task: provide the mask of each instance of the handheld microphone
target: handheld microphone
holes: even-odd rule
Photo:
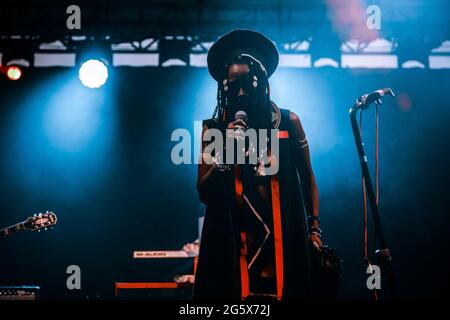
[[[246,127],[241,125],[237,125],[235,126],[234,135],[235,139],[240,140],[244,140],[245,138],[244,134],[245,134]],[[245,111],[241,110],[239,111],[237,111],[235,115],[235,121],[239,121],[238,120],[245,123],[247,122],[247,115]]]
[[[247,115],[245,111],[241,110],[239,111],[237,111],[235,115],[235,120],[240,120],[244,122],[248,121],[247,120]]]

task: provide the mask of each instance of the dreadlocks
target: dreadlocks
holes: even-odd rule
[[[222,128],[226,128],[227,124],[234,121],[234,115],[236,111],[236,106],[232,105],[230,100],[230,83],[228,77],[228,69],[231,64],[247,64],[249,68],[248,76],[252,82],[253,97],[249,101],[249,105],[246,105],[246,112],[248,116],[247,124],[250,128],[259,129],[272,129],[271,104],[268,79],[265,68],[258,60],[251,56],[246,54],[241,54],[231,60],[225,67],[223,71],[222,82],[218,81],[217,100],[217,105],[214,111],[213,118],[217,119],[222,126]]]

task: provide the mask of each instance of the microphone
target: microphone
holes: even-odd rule
[[[247,120],[247,115],[245,111],[241,110],[239,111],[237,111],[235,115],[235,120],[240,120],[244,122],[248,121]]]
[[[246,127],[241,125],[237,125],[235,126],[234,135],[235,139],[240,140],[244,140],[245,138],[244,134],[246,129]],[[235,121],[240,121],[246,123],[247,121],[247,115],[245,111],[241,110],[239,111],[237,111],[235,115]]]
[[[235,113],[235,122],[243,122],[243,124],[239,123],[234,125],[234,129],[227,129],[227,139],[229,138],[237,141],[237,144],[233,143],[232,147],[235,151],[234,152],[234,156],[233,163],[236,164],[236,159],[239,163],[240,156],[243,155],[245,160],[248,156],[248,147],[246,143],[245,134],[247,127],[247,114],[244,110],[240,110]],[[238,163],[239,167],[243,164]],[[242,147],[242,150],[237,148]]]
[[[243,150],[237,150],[237,152],[242,152],[246,160],[246,164],[244,164],[244,168],[250,165],[251,170],[256,171],[257,167],[255,164],[247,163],[251,159],[251,155],[256,153],[255,147],[253,145],[251,139],[247,145],[245,138],[245,132],[247,128],[247,115],[245,111],[241,110],[236,112],[235,117],[235,121],[239,121],[244,123],[246,125],[241,125],[239,124],[235,125],[234,134],[235,139],[244,143]]]
[[[381,106],[382,102],[381,98],[387,95],[392,96],[390,97],[395,97],[394,93],[393,92],[390,88],[386,88],[378,90],[377,90],[369,94],[366,94],[362,96],[357,99],[357,103],[361,104],[362,109],[366,108],[373,103],[374,103]]]

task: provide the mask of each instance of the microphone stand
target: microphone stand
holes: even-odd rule
[[[392,265],[392,257],[389,249],[386,243],[382,227],[374,190],[369,170],[367,159],[364,148],[364,144],[360,133],[357,118],[357,110],[361,112],[369,107],[373,103],[378,105],[382,104],[381,98],[387,94],[394,98],[394,94],[390,88],[385,88],[363,96],[357,99],[356,103],[350,109],[350,117],[352,129],[354,136],[363,176],[374,224],[375,237],[379,240],[379,249],[375,251],[376,262],[380,268],[382,276],[386,277],[392,297],[395,297],[396,293],[393,268]],[[369,260],[365,262],[370,266]]]

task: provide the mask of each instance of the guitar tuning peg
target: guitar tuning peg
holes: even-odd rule
[[[47,231],[49,229],[47,227],[43,230]]]
[[[36,215],[37,214],[32,215],[35,217]]]

